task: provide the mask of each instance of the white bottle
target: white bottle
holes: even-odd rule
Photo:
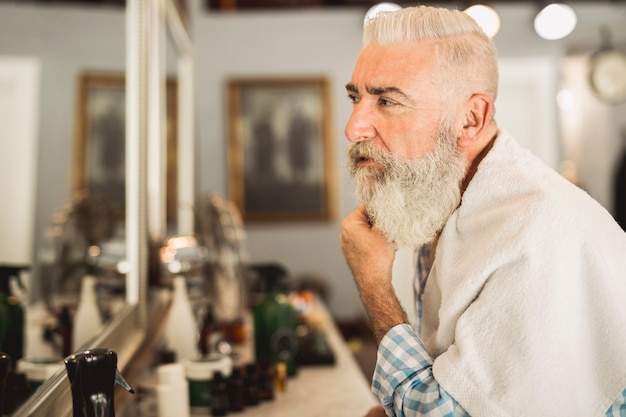
[[[100,330],[102,323],[102,318],[97,303],[95,290],[96,280],[92,275],[87,275],[83,277],[81,285],[81,292],[78,306],[73,319],[73,326],[72,349],[75,352],[85,343],[96,335]]]
[[[185,377],[185,370],[183,365],[179,363],[170,363],[172,364],[160,365],[157,369],[158,384],[156,388],[158,417],[189,417],[190,413],[188,383]]]
[[[173,280],[173,290],[172,301],[165,326],[164,331],[165,343],[167,347],[175,352],[177,361],[197,356],[198,351],[197,346],[197,326],[188,297],[185,277],[177,276]]]

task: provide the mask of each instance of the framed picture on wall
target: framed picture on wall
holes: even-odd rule
[[[117,207],[123,220],[125,205],[125,75],[120,73],[82,73],[78,81],[78,92],[76,126],[76,136],[74,154],[73,187],[75,192],[85,190],[107,200]],[[176,219],[177,173],[176,167],[177,155],[177,106],[176,81],[168,78],[166,90],[166,110],[167,118],[166,125],[167,147],[166,159],[167,163],[166,206],[166,214],[168,223]]]
[[[330,220],[333,216],[334,174],[332,156],[329,86],[325,78],[255,78],[255,79],[231,79],[228,84],[229,152],[229,188],[230,196],[240,210],[246,222],[318,220]]]

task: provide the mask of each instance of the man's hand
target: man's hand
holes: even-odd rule
[[[407,322],[406,316],[398,300],[391,282],[392,278],[392,270],[396,249],[393,243],[389,242],[379,229],[369,223],[365,209],[361,206],[354,210],[342,223],[341,241],[342,249],[360,293],[362,301],[369,315],[377,341],[379,342],[389,329],[398,324]]]
[[[387,417],[386,413],[384,409],[381,405],[379,405],[371,408],[365,416],[366,417]]]
[[[395,246],[388,241],[379,229],[370,224],[364,207],[360,206],[351,213],[342,223],[341,240],[342,250],[359,288],[370,285],[380,285],[382,278],[391,281],[391,272],[395,255]]]

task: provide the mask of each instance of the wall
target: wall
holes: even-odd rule
[[[248,252],[253,262],[278,261],[286,265],[294,275],[313,274],[327,279],[332,289],[331,310],[337,317],[346,318],[363,313],[351,276],[342,256],[338,239],[341,219],[355,207],[350,182],[343,168],[346,143],[342,130],[351,110],[344,88],[360,48],[363,8],[210,14],[200,8],[200,0],[192,0],[192,35],[196,52],[197,156],[197,189],[200,194],[211,192],[226,193],[228,181],[225,84],[231,76],[325,76],[330,80],[332,98],[334,163],[337,174],[337,218],[328,223],[294,223],[250,226],[246,227]],[[76,104],[76,82],[79,72],[84,69],[122,71],[124,64],[123,46],[125,29],[123,13],[118,9],[80,7],[76,6],[56,7],[0,4],[0,55],[30,55],[40,57],[42,64],[41,122],[39,146],[36,224],[37,236],[41,236],[53,213],[71,193],[72,150]],[[623,5],[600,7],[598,13],[592,12],[592,6],[585,6],[580,18],[579,28],[568,41],[547,42],[539,39],[532,30],[533,5],[519,2],[497,7],[504,23],[495,40],[502,59],[531,69],[533,61],[545,63],[553,68],[547,81],[531,77],[532,84],[543,86],[537,97],[553,97],[558,88],[561,63],[573,44],[593,50],[597,28],[602,22],[616,26],[615,38],[625,42],[623,23],[626,19]],[[604,107],[608,134],[593,139],[606,143],[615,140],[618,126],[624,119],[624,110]],[[548,127],[545,134],[557,159],[562,157],[559,127]],[[599,145],[592,148],[600,165],[610,165],[615,155],[606,155],[611,146]],[[503,126],[517,115],[506,116],[506,110],[517,98],[503,95],[498,103]],[[410,277],[410,256],[403,255],[404,263],[398,270],[400,275]],[[534,123],[533,115],[540,106],[531,106],[528,118]],[[556,113],[555,103],[551,101],[545,107]]]
[[[257,262],[276,261],[283,263],[294,275],[313,274],[327,280],[332,289],[331,309],[338,316],[350,316],[361,312],[357,293],[342,255],[339,243],[340,220],[354,207],[349,180],[342,167],[346,141],[343,135],[343,126],[349,116],[351,108],[345,93],[345,84],[349,79],[352,67],[360,48],[360,32],[362,25],[362,14],[354,10],[320,11],[308,10],[293,12],[265,13],[210,14],[199,11],[195,20],[193,36],[197,55],[196,75],[198,118],[198,187],[201,193],[212,191],[225,193],[228,185],[226,106],[225,86],[229,77],[282,76],[324,76],[330,80],[332,108],[332,139],[337,176],[337,218],[327,223],[293,223],[257,225],[247,227],[247,247],[251,259]]]
[[[611,105],[602,102],[592,93],[588,80],[589,58],[601,45],[600,28],[609,28],[612,35],[612,43],[615,48],[626,54],[626,3],[588,2],[572,2],[578,17],[577,29],[563,40],[550,42],[542,40],[530,31],[533,9],[522,4],[499,9],[506,24],[495,39],[501,55],[531,56],[535,50],[544,59],[553,60],[552,81],[542,90],[551,89],[547,97],[558,120],[555,130],[559,155],[558,161],[567,160],[572,162],[575,169],[576,182],[594,198],[611,211],[613,207],[612,181],[617,161],[626,142],[620,135],[626,128],[626,103]],[[570,93],[571,101],[555,107],[557,94],[564,91]],[[517,69],[520,73],[536,71],[538,66]],[[532,107],[545,106],[543,102],[537,103]],[[510,101],[511,108],[515,108],[517,104]]]

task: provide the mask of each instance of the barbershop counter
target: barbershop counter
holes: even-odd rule
[[[370,391],[369,384],[327,310],[321,303],[317,303],[316,309],[323,322],[327,342],[334,355],[334,365],[308,365],[299,367],[296,375],[287,379],[286,388],[283,392],[276,390],[274,400],[261,402],[257,405],[246,407],[242,412],[229,412],[226,416],[251,417],[354,417],[364,416],[370,408],[377,403]],[[246,343],[237,350],[242,364],[251,361],[253,348]],[[120,417],[136,417],[145,415],[134,406],[124,407]],[[210,410],[202,413],[191,413],[191,417],[210,416]]]
[[[242,415],[246,417],[291,417],[295,416],[304,417],[356,417],[363,416],[377,402],[369,390],[369,384],[329,315],[323,307],[319,306],[324,319],[324,324],[327,340],[335,356],[335,365],[301,366],[296,376],[287,380],[287,387],[285,392],[276,392],[274,401],[269,402],[263,402],[256,406],[246,408]],[[228,415],[238,415],[233,413]]]

